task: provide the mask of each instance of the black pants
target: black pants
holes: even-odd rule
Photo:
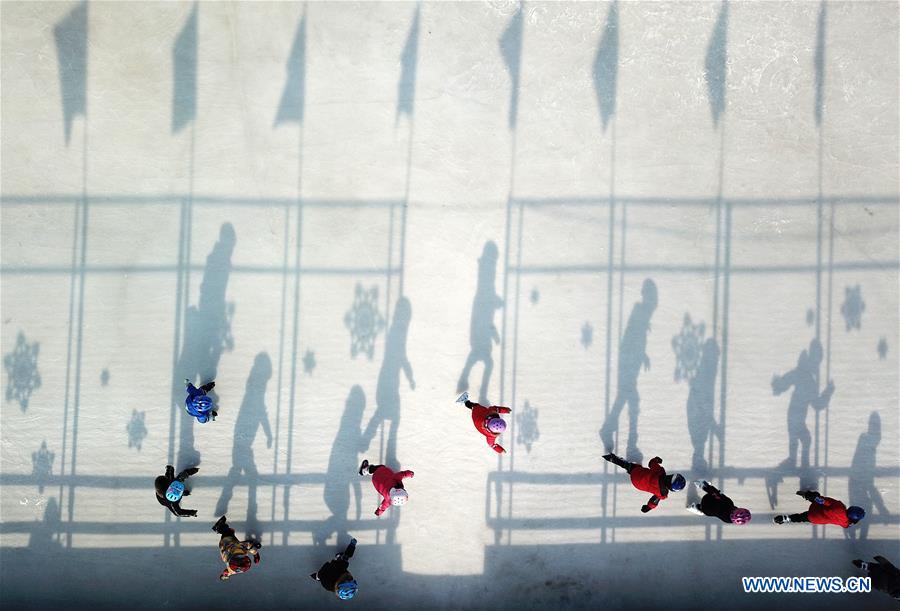
[[[807,510],[806,512],[800,513],[790,514],[789,518],[790,518],[791,522],[810,522],[809,517],[809,513]]]
[[[212,381],[210,382],[199,387],[199,388],[205,392],[208,392],[214,388],[216,382]]]
[[[378,469],[384,465],[368,465],[367,470],[368,474],[372,475]]]
[[[626,470],[626,472],[630,474],[634,467],[638,465],[624,460],[616,455],[615,454],[610,462]]]
[[[353,557],[355,550],[356,546],[356,542],[354,541],[347,545],[347,547],[344,551],[335,555],[335,560],[341,560],[348,561]]]

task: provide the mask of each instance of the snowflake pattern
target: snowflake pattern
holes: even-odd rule
[[[886,338],[881,337],[877,345],[877,351],[879,356],[879,360],[885,360],[887,355],[888,350],[888,346]]]
[[[378,286],[373,286],[368,290],[363,288],[361,284],[357,284],[353,304],[350,310],[345,314],[344,321],[351,335],[351,356],[355,358],[360,353],[365,353],[370,361],[374,356],[374,343],[378,334],[385,326],[385,319],[379,311],[377,306],[378,298]]]
[[[841,307],[841,312],[846,324],[846,330],[861,329],[861,320],[862,314],[865,309],[865,304],[861,295],[861,288],[858,284],[854,287],[845,287],[845,300]]]
[[[126,428],[129,437],[128,448],[135,447],[140,451],[142,442],[147,435],[147,430],[145,424],[145,412],[140,412],[133,410],[131,419]]]
[[[530,300],[532,304],[532,305],[536,305],[539,301],[540,297],[540,293],[536,287],[531,290],[530,296]]]
[[[39,493],[43,493],[46,480],[51,474],[52,470],[52,466],[55,456],[54,452],[48,450],[46,441],[44,439],[39,450],[32,453],[33,469],[32,475],[34,476],[38,484],[39,489]]]
[[[20,331],[17,337],[15,349],[4,357],[4,363],[8,377],[8,381],[6,393],[6,401],[16,400],[24,413],[27,409],[30,398],[35,389],[41,387],[41,378],[37,368],[37,360],[39,349],[39,343],[28,344],[24,334]]]
[[[307,350],[302,360],[304,371],[306,374],[311,375],[316,366],[316,361],[315,356],[313,351]]]
[[[516,440],[518,444],[525,445],[526,450],[529,454],[532,444],[539,439],[539,431],[537,423],[538,414],[538,410],[532,406],[526,400],[521,414],[517,416],[517,436]]]
[[[672,338],[672,347],[676,357],[676,365],[674,375],[675,382],[692,380],[696,374],[701,356],[701,347],[704,341],[705,329],[705,323],[693,324],[689,314],[685,312],[682,329],[679,334]]]
[[[593,327],[590,323],[586,321],[582,327],[581,332],[581,343],[585,349],[588,349],[592,343],[593,337]]]

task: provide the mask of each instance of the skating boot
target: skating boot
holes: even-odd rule
[[[694,503],[689,505],[685,509],[689,512],[701,516],[705,515],[700,508],[699,504]]]

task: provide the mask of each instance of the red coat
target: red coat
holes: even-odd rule
[[[808,513],[809,522],[816,524],[832,524],[847,528],[851,525],[847,515],[846,507],[841,501],[828,497],[820,497],[824,499],[824,504],[821,505],[815,502],[811,503]]]
[[[477,430],[486,437],[487,444],[498,453],[502,453],[505,451],[500,445],[496,443],[497,436],[488,429],[486,423],[489,418],[503,414],[510,413],[511,409],[507,407],[497,406],[486,407],[476,403],[471,409],[473,422]]]
[[[655,508],[660,500],[667,498],[668,489],[665,484],[666,470],[661,467],[662,459],[659,457],[653,457],[646,468],[640,465],[635,465],[632,469],[630,475],[632,483],[635,488],[653,495],[646,505],[649,507],[648,511]]]
[[[414,477],[414,472],[407,470],[396,472],[385,466],[381,466],[372,474],[372,482],[375,488],[382,496],[383,500],[380,506],[376,511],[376,515],[381,515],[391,505],[390,490],[402,483],[402,479]]]

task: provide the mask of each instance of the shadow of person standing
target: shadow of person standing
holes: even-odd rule
[[[646,278],[643,283],[641,291],[642,300],[634,305],[629,317],[619,348],[617,393],[612,407],[599,432],[600,437],[608,454],[614,451],[613,434],[618,430],[620,414],[625,405],[628,404],[629,428],[626,458],[629,462],[642,462],[643,455],[637,447],[638,432],[637,428],[640,398],[637,388],[637,379],[642,366],[647,371],[650,367],[650,360],[646,353],[647,337],[650,330],[650,319],[658,304],[658,296],[656,284],[652,279]]]
[[[268,449],[272,444],[272,435],[265,402],[265,396],[267,384],[272,375],[272,364],[267,352],[261,352],[256,357],[246,384],[245,394],[238,413],[235,425],[232,456],[233,463],[216,506],[215,516],[225,515],[235,487],[240,481],[243,473],[243,480],[248,486],[247,533],[258,541],[261,534],[258,529],[256,496],[257,492],[258,475],[252,446],[258,430],[261,425],[266,436]]]
[[[29,536],[28,548],[41,553],[58,553],[61,548],[60,542],[53,539],[60,530],[61,522],[61,514],[60,509],[55,497],[50,497],[47,502],[44,513],[43,521],[40,525],[36,525]]]
[[[721,439],[721,431],[714,420],[715,388],[720,351],[715,338],[708,338],[702,348],[700,362],[695,376],[690,382],[690,388],[686,406],[688,427],[693,447],[692,469],[699,475],[705,475],[709,467],[705,458],[705,450],[707,441],[711,433],[715,434]]]
[[[323,494],[325,503],[332,515],[328,518],[315,539],[316,544],[324,544],[332,532],[337,533],[339,543],[349,538],[347,527],[347,516],[350,505],[350,490],[352,486],[355,497],[356,520],[361,519],[361,485],[355,471],[359,463],[359,452],[365,447],[361,432],[362,418],[365,408],[366,399],[363,389],[358,385],[353,385],[346,401],[338,432],[333,443],[327,469]]]
[[[200,289],[198,305],[186,308],[183,346],[174,372],[172,389],[173,403],[181,416],[179,447],[176,468],[200,465],[200,453],[194,448],[194,418],[184,410],[185,389],[184,378],[198,385],[214,380],[223,349],[232,350],[234,345],[230,332],[230,317],[225,295],[232,265],[231,260],[237,238],[231,223],[222,223],[218,240],[207,257]]]
[[[872,412],[869,417],[868,430],[860,435],[850,468],[848,483],[849,500],[851,505],[855,505],[863,508],[869,517],[874,506],[880,515],[890,515],[881,495],[874,482],[874,475],[876,467],[876,451],[881,439],[881,421],[878,412]],[[864,520],[857,529],[847,529],[846,534],[851,538],[867,539],[869,524],[869,520]]]
[[[491,355],[493,343],[499,343],[500,337],[494,322],[494,312],[505,304],[497,294],[495,289],[498,252],[496,244],[489,240],[484,246],[479,262],[479,274],[476,292],[474,297],[470,329],[470,351],[458,382],[457,393],[468,390],[470,371],[475,364],[484,361],[484,367],[478,402],[482,404],[490,404],[487,398],[487,392],[493,367],[493,360]]]
[[[376,391],[376,409],[363,432],[360,449],[363,450],[369,447],[379,425],[387,421],[391,423],[384,455],[384,464],[393,468],[397,467],[396,446],[400,415],[400,401],[399,388],[401,371],[405,374],[411,389],[415,391],[415,383],[412,370],[407,356],[406,347],[409,326],[411,319],[411,304],[407,298],[401,297],[396,303],[393,321],[387,336],[384,359],[378,377]]]
[[[804,350],[799,356],[797,366],[782,376],[774,375],[771,384],[774,396],[778,396],[790,388],[794,388],[787,411],[789,447],[788,456],[781,466],[789,469],[796,467],[798,445],[802,446],[801,461],[801,469],[808,469],[810,464],[810,450],[811,436],[806,424],[807,413],[810,406],[818,411],[827,407],[835,389],[833,381],[829,381],[822,393],[818,392],[819,367],[823,358],[822,345],[815,337],[810,343],[808,352]]]

